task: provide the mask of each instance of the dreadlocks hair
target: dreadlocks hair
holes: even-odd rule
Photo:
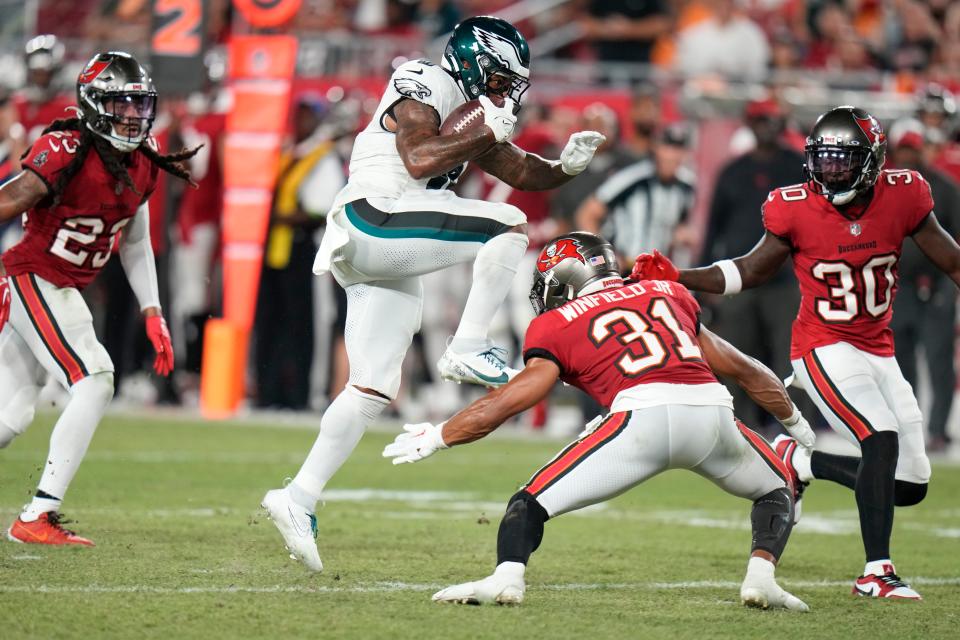
[[[79,117],[56,120],[43,130],[43,134],[59,131],[76,131],[80,133],[80,141],[74,158],[59,172],[53,185],[51,185],[53,204],[58,204],[62,194],[69,183],[82,167],[91,148],[95,149],[105,167],[112,177],[129,188],[138,195],[142,195],[137,189],[123,162],[123,155],[115,151],[108,142],[90,131]],[[161,154],[145,141],[137,150],[156,166],[166,172],[184,180],[193,187],[197,186],[188,170],[181,163],[193,157],[203,145],[169,154]],[[21,160],[27,156],[30,151],[29,147],[21,156]]]

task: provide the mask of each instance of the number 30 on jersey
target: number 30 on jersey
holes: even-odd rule
[[[895,279],[893,270],[899,257],[893,253],[871,257],[859,270],[845,261],[820,261],[812,267],[812,276],[828,284],[829,298],[816,298],[814,307],[817,314],[825,323],[843,323],[850,322],[863,313],[875,318],[883,316],[890,307]]]

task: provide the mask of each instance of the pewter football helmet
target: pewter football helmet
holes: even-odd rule
[[[529,299],[537,314],[556,308],[584,293],[587,288],[606,279],[610,279],[610,284],[619,284],[622,280],[618,268],[618,262],[613,246],[600,236],[586,232],[572,232],[558,237],[548,243],[539,255],[534,271],[534,280]]]

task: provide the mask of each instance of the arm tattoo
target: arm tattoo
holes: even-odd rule
[[[398,151],[412,177],[418,179],[438,176],[451,170],[482,153],[494,143],[493,132],[485,127],[479,127],[461,134],[439,135],[439,119],[437,113],[432,107],[410,99],[403,99],[392,109],[396,122],[396,143]]]
[[[535,191],[553,189],[569,181],[574,177],[563,172],[558,161],[549,161],[535,154],[527,152],[511,143],[506,142],[495,145],[488,151],[475,159],[475,163],[486,172],[498,178],[507,184],[517,189],[527,191]]]

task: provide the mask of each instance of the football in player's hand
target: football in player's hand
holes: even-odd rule
[[[469,101],[453,110],[443,122],[440,128],[440,135],[458,134],[475,129],[484,125],[484,106],[478,99]],[[503,103],[503,98],[498,96],[492,96],[491,101],[501,107]]]
[[[479,100],[470,100],[457,108],[445,119],[440,128],[440,135],[459,134],[483,126],[484,122],[484,108]]]

